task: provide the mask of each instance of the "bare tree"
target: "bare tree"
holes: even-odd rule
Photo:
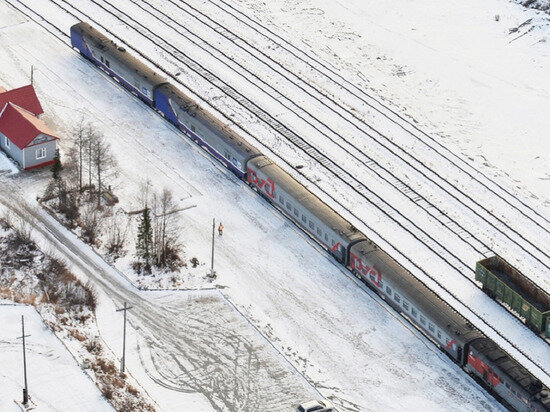
[[[97,185],[97,206],[101,206],[101,197],[105,181],[116,174],[116,162],[112,153],[109,143],[105,141],[104,136],[97,134],[99,135],[94,136],[94,140],[92,144],[93,159],[93,163]]]
[[[85,165],[85,156],[87,151],[90,147],[90,140],[92,133],[92,126],[82,118],[73,130],[74,142],[73,149],[71,150],[69,155],[75,164],[76,168],[79,191],[82,192],[83,188],[83,177]],[[88,160],[88,170],[90,165]]]
[[[100,210],[94,205],[88,204],[83,209],[81,213],[81,220],[82,234],[86,241],[91,244],[95,244],[98,236],[104,223],[104,216]]]
[[[124,222],[124,218],[123,214],[115,213],[111,214],[106,223],[107,227],[107,239],[106,246],[109,253],[113,255],[118,256],[123,249],[127,236],[129,221]]]
[[[156,266],[163,267],[169,266],[179,260],[179,254],[181,247],[179,243],[179,234],[181,230],[177,218],[176,203],[172,193],[169,189],[164,188],[160,196],[153,196],[153,220],[155,260]]]

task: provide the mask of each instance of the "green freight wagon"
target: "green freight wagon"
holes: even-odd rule
[[[525,321],[526,325],[538,333],[544,333],[546,337],[550,338],[550,295],[540,288],[533,282],[499,256],[493,256],[477,262],[476,269],[475,279],[482,283],[484,292],[504,303],[508,310],[516,314]]]

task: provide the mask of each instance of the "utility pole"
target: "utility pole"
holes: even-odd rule
[[[124,312],[124,316],[123,337],[123,353],[121,363],[121,372],[119,373],[123,374],[125,370],[125,348],[126,328],[126,317],[127,310],[131,309],[133,307],[128,307],[126,302],[124,302],[124,307],[115,311],[119,312],[122,311]]]
[[[215,218],[213,219],[212,238],[212,242],[211,261],[211,266],[210,277],[213,278],[215,277],[214,266],[214,255],[215,235]]]
[[[25,386],[23,390],[23,404],[25,405],[27,404],[29,399],[28,392],[27,376],[26,361],[26,355],[25,338],[31,336],[29,335],[25,335],[24,322],[24,317],[22,314],[21,318],[22,322],[22,336],[17,338],[22,338],[23,350],[23,355],[24,377],[24,382]]]

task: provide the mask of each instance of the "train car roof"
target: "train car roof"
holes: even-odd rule
[[[139,76],[148,80],[155,86],[166,82],[168,80],[150,68],[135,57],[127,52],[125,48],[119,46],[112,40],[107,37],[102,33],[89,24],[84,22],[80,22],[72,26],[71,30],[77,30],[82,34],[86,35],[94,44],[98,48],[104,50],[128,67],[133,67]]]
[[[548,391],[548,388],[544,387],[541,382],[524,367],[512,358],[494,342],[486,337],[472,342],[471,346],[490,360],[495,365],[514,380],[516,382],[525,390],[532,395],[543,389]]]
[[[356,241],[366,237],[349,222],[343,218],[311,192],[282,169],[278,166],[270,159],[265,156],[261,156],[251,160],[249,164],[260,170],[274,180],[275,184],[279,186],[282,190],[294,199],[310,213],[330,227],[334,230],[337,230],[341,237],[348,242]],[[277,193],[277,186],[274,191]]]
[[[468,340],[483,336],[480,332],[476,329],[465,319],[433,292],[417,279],[406,269],[384,251],[379,248],[373,243],[369,241],[358,243],[352,247],[352,252],[361,257],[360,254],[366,254],[368,259],[381,272],[382,280],[386,279],[392,284],[395,289],[402,291],[415,307],[437,324],[441,330],[452,336],[456,339]]]
[[[213,131],[213,132],[222,136],[227,144],[249,156],[255,156],[261,154],[258,150],[242,137],[208,111],[202,108],[197,102],[173,85],[167,82],[158,88],[169,97],[177,101],[193,117]]]

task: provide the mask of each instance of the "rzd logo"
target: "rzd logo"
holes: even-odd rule
[[[366,278],[364,279],[368,279],[378,287],[380,287],[381,275],[380,270],[373,266],[372,268],[366,265],[364,265],[360,258],[350,252],[350,265],[352,269],[362,274]],[[369,279],[369,275],[373,275],[375,280]]]
[[[275,197],[274,193],[275,189],[275,184],[271,179],[267,179],[267,181],[263,179],[259,179],[256,172],[247,167],[248,182],[253,184],[261,190],[265,192],[270,198],[274,199]]]

